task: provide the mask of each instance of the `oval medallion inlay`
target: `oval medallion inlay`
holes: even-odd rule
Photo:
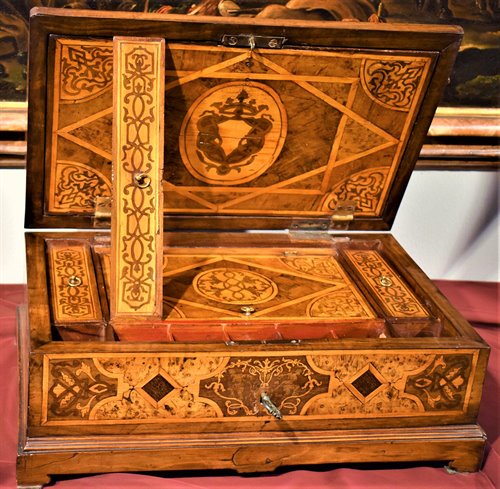
[[[194,102],[183,121],[179,138],[179,147],[183,162],[192,176],[201,181],[212,184],[235,185],[248,182],[263,174],[276,160],[282,149],[286,135],[287,121],[285,108],[276,92],[264,84],[253,82],[232,82],[219,85],[205,93]]]
[[[252,305],[269,301],[277,295],[278,291],[278,287],[274,282],[263,275],[255,272],[243,269],[223,268],[218,268],[202,272],[194,278],[193,285],[196,291],[205,298],[226,304],[237,305]]]

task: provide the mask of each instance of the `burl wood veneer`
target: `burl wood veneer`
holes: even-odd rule
[[[461,30],[446,26],[400,26],[339,23],[255,22],[154,15],[103,14],[42,9],[34,11],[31,21],[27,226],[89,229],[69,232],[29,232],[27,238],[29,304],[20,314],[21,403],[18,486],[39,488],[53,475],[127,471],[231,468],[241,472],[273,470],[281,465],[440,460],[461,472],[478,470],[486,438],[476,422],[489,349],[389,234],[349,232],[389,230],[458,48]]]

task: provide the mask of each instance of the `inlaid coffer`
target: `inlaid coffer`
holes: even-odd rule
[[[476,422],[489,349],[388,232],[458,49],[461,31],[449,26],[397,26],[356,23],[309,23],[191,18],[177,16],[74,13],[39,8],[31,18],[27,228],[67,228],[27,233],[29,303],[19,322],[21,367],[21,433],[18,476],[20,486],[44,485],[54,473],[232,468],[242,472],[272,470],[284,464],[443,460],[459,471],[478,470],[486,438]]]

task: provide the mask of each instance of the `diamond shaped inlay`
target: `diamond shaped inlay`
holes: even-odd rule
[[[367,397],[382,385],[382,382],[373,374],[371,370],[367,370],[355,380],[351,383],[359,392],[363,397]]]
[[[157,374],[157,375],[144,385],[142,388],[151,398],[158,402],[175,389],[161,374]]]
[[[387,385],[387,382],[379,371],[370,363],[368,363],[353,376],[350,380],[345,383],[345,385],[357,399],[363,403],[370,401],[373,398]]]

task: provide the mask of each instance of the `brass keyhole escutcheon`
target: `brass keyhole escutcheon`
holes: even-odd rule
[[[147,174],[143,173],[135,173],[133,179],[134,177],[134,183],[137,187],[142,188],[146,188],[150,186],[151,184],[151,179]]]
[[[392,280],[389,277],[385,276],[381,276],[380,279],[380,284],[384,287],[391,287],[393,284]]]
[[[68,285],[71,287],[77,287],[81,285],[82,284],[82,280],[80,277],[73,275],[68,278]]]
[[[250,306],[242,306],[240,310],[242,310],[240,311],[246,315],[244,316],[251,316],[256,310],[254,307]]]

